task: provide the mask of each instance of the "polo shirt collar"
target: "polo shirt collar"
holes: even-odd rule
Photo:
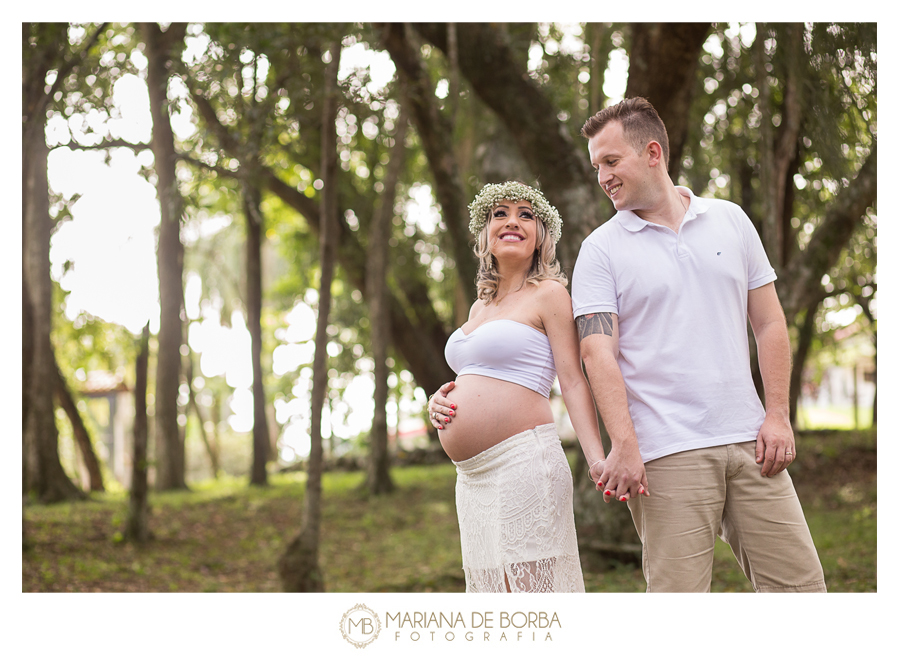
[[[678,191],[687,193],[690,199],[690,205],[682,223],[686,222],[707,211],[709,207],[708,200],[695,196],[692,191],[688,188],[680,186],[675,186]],[[627,230],[631,232],[638,232],[650,223],[640,217],[631,210],[618,211],[614,218]]]

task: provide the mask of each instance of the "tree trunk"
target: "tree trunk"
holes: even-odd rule
[[[75,441],[80,451],[89,475],[89,491],[105,491],[99,462],[93,448],[90,435],[77,408],[77,405],[62,374],[59,370],[58,365],[54,363],[56,374],[56,384],[55,391],[57,400],[60,406],[65,412],[71,424]]]
[[[794,182],[794,177],[799,171],[803,161],[799,147],[795,149],[794,157],[783,173],[781,185],[783,190],[782,205],[780,209],[780,224],[779,231],[781,236],[782,246],[780,271],[783,271],[792,258],[799,257],[799,248],[796,235],[797,231],[792,225],[793,212],[796,195],[796,188]]]
[[[761,113],[759,148],[759,180],[761,192],[758,196],[760,209],[759,234],[767,255],[776,272],[780,272],[781,254],[780,234],[777,230],[778,224],[776,219],[777,215],[775,152],[771,111],[771,92],[768,80],[769,75],[767,69],[768,61],[765,51],[765,42],[768,36],[768,31],[762,23],[756,23],[757,34],[753,46],[756,80],[756,86],[759,91],[759,106]]]
[[[22,334],[22,449],[22,477],[23,493],[27,492],[27,483],[28,479],[27,470],[29,460],[28,456],[30,447],[26,442],[26,435],[25,428],[29,413],[30,384],[31,380],[30,374],[34,351],[33,336],[34,330],[31,309],[31,303],[26,283],[25,263],[23,257],[22,266],[22,321],[23,325]],[[23,170],[23,184],[26,178]],[[23,226],[23,243],[25,232]],[[25,245],[23,244],[23,255],[25,250]],[[23,193],[23,205],[25,196]]]
[[[799,328],[797,346],[792,359],[792,368],[790,382],[790,400],[789,405],[790,421],[792,425],[796,426],[797,420],[798,404],[801,393],[803,368],[815,335],[815,318],[821,299],[817,299],[807,308],[803,323]]]
[[[52,289],[49,254],[50,250],[51,220],[49,213],[49,189],[47,169],[49,151],[44,136],[44,121],[35,119],[23,124],[23,303],[29,306],[24,328],[30,327],[31,334],[22,343],[30,347],[30,361],[22,364],[28,388],[22,392],[28,399],[22,404],[26,414],[23,418],[23,491],[37,495],[42,501],[52,502],[83,497],[82,493],[66,474],[59,460],[58,447],[58,432],[55,422],[54,394],[58,373],[51,343]]]
[[[197,401],[193,383],[194,376],[193,356],[188,355],[187,375],[188,395],[188,411],[193,411],[197,419],[200,436],[210,460],[210,465],[214,479],[217,479],[220,471],[218,448],[210,440],[207,434],[203,414]]]
[[[590,76],[589,99],[589,117],[603,109],[606,98],[603,88],[606,70],[609,64],[609,56],[613,45],[606,26],[598,23],[588,23],[586,27],[586,33],[590,46]]]
[[[800,23],[789,23],[781,26],[778,40],[779,46],[785,49],[785,61],[786,67],[781,114],[781,123],[777,131],[774,147],[775,205],[776,210],[777,254],[770,256],[770,260],[774,258],[776,271],[780,272],[788,261],[791,232],[790,222],[793,206],[793,175],[797,166],[804,103],[802,98],[803,78],[801,64],[804,57],[803,46],[803,36],[804,26]]]
[[[55,423],[53,399],[57,370],[51,342],[52,292],[49,263],[51,225],[47,168],[49,152],[44,135],[48,105],[106,28],[106,23],[99,25],[90,38],[86,39],[78,52],[68,50],[67,23],[22,23],[22,243],[22,300],[23,320],[22,363],[23,403],[22,452],[23,458],[22,477],[23,493],[32,493],[49,502],[83,497],[83,493],[69,480],[60,463],[58,452],[58,433]],[[49,90],[45,90],[47,72],[56,71],[56,78]]]
[[[386,409],[389,391],[387,358],[390,341],[390,321],[386,301],[389,239],[390,238],[396,190],[404,160],[407,118],[405,108],[401,108],[398,120],[381,198],[382,204],[377,207],[370,226],[367,272],[367,298],[370,314],[375,383],[374,401],[375,405],[370,441],[370,455],[367,474],[367,489],[374,494],[388,493],[394,489],[389,467],[388,430]]]
[[[219,430],[222,420],[222,400],[219,393],[215,392],[213,395],[213,400],[210,411],[210,418],[212,425],[212,430],[210,438],[210,453],[215,456],[216,460],[217,469],[224,470],[221,464],[221,444],[219,436]]]
[[[785,49],[786,71],[783,82],[783,99],[779,111],[781,122],[777,132],[772,123],[773,109],[769,82],[769,63],[764,44],[770,33],[764,24],[757,23],[757,35],[753,47],[759,103],[762,119],[760,127],[760,184],[762,192],[759,196],[761,211],[761,238],[770,262],[779,275],[787,261],[793,194],[789,192],[793,185],[792,167],[796,164],[802,115],[800,59],[802,55],[802,24],[785,24],[778,39],[778,47]]]
[[[143,329],[140,342],[140,347],[135,369],[135,414],[133,432],[133,452],[131,486],[128,516],[123,534],[127,539],[139,543],[144,543],[151,537],[148,520],[148,467],[147,456],[148,430],[147,405],[146,403],[149,353],[149,322]]]
[[[875,385],[875,391],[873,395],[872,408],[872,426],[873,428],[877,427],[877,358],[876,361],[876,366],[873,374],[875,377],[874,381]]]
[[[666,126],[670,151],[668,169],[671,179],[677,182],[680,171],[683,149],[690,127],[690,108],[697,86],[696,73],[701,49],[711,28],[709,23],[633,23],[631,27],[632,42],[629,57],[629,72],[625,97],[644,97],[652,103]]]
[[[156,23],[143,23],[141,27],[146,46],[147,64],[147,80],[153,126],[151,147],[154,155],[158,197],[160,204],[160,223],[157,255],[161,310],[157,360],[155,408],[156,489],[163,490],[186,488],[185,479],[184,447],[178,424],[178,393],[181,375],[181,364],[183,288],[183,246],[180,239],[180,227],[183,211],[183,202],[177,185],[175,144],[169,117],[169,104],[167,96],[169,73],[175,50],[183,47],[184,24],[172,24],[164,34]]]
[[[326,67],[322,127],[322,166],[323,196],[320,221],[320,250],[321,280],[315,346],[311,408],[310,456],[308,460],[306,494],[304,500],[303,528],[288,546],[278,563],[283,589],[290,592],[324,592],[324,581],[318,560],[321,519],[321,496],[323,463],[321,422],[328,384],[327,363],[327,328],[331,302],[331,288],[336,257],[337,195],[337,152],[336,147],[337,79],[341,50],[340,42],[335,42],[329,49],[331,58]]]
[[[246,259],[247,277],[247,323],[251,338],[251,353],[253,373],[253,381],[252,385],[254,405],[253,444],[253,459],[251,473],[251,485],[267,485],[266,465],[269,459],[269,445],[270,441],[266,411],[266,401],[262,363],[262,331],[261,324],[262,302],[262,275],[261,254],[264,231],[264,222],[260,206],[260,192],[252,183],[244,183],[243,188],[243,202],[247,225]]]
[[[875,387],[875,391],[873,395],[872,410],[872,427],[877,427],[877,336],[876,321],[870,305],[871,298],[866,298],[861,295],[857,297],[857,301],[873,328],[872,341],[874,351],[873,356],[873,383]]]
[[[268,452],[270,462],[277,462],[279,457],[278,442],[281,432],[281,426],[277,420],[275,410],[273,405],[267,405],[265,411],[267,419],[267,426],[269,434],[268,439],[269,443]]]

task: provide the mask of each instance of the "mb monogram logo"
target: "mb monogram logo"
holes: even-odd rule
[[[381,621],[376,613],[363,604],[357,604],[343,615],[340,624],[340,628],[344,639],[358,648],[363,648],[375,640],[381,630]]]

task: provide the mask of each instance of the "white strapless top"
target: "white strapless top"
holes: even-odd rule
[[[459,328],[450,337],[445,348],[445,359],[457,375],[476,374],[519,384],[548,398],[553,383],[556,377],[555,365],[548,337],[534,327],[513,320],[502,319],[485,322],[467,335]]]

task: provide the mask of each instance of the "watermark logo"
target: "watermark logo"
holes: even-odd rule
[[[363,604],[357,604],[343,615],[340,624],[340,628],[344,639],[358,648],[363,648],[375,640],[382,628],[380,619],[376,613]]]

